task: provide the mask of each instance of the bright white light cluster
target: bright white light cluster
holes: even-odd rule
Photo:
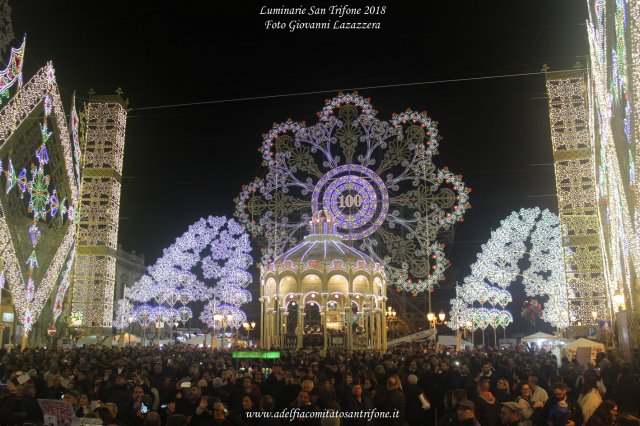
[[[589,4],[590,18],[587,26],[590,46],[591,72],[589,84],[589,122],[595,155],[593,159],[597,167],[598,195],[602,227],[601,246],[604,251],[605,278],[608,285],[604,295],[610,299],[615,292],[624,290],[627,300],[627,308],[636,311],[638,302],[637,283],[640,278],[640,190],[640,178],[637,173],[640,168],[640,98],[636,92],[640,86],[640,7],[637,1],[608,1],[600,0]],[[616,304],[609,304],[606,311],[617,310]]]
[[[124,103],[118,95],[101,101],[89,101],[87,105],[87,121],[82,163],[80,214],[78,225],[77,250],[77,264],[74,277],[72,311],[82,315],[82,323],[78,326],[102,328],[112,326],[114,311],[113,307],[121,186],[122,162],[124,149],[127,112]]]
[[[226,328],[239,329],[247,319],[246,314],[236,306],[225,304],[219,304],[214,301],[210,301],[205,306],[200,316],[201,321],[206,324],[209,328],[220,329]]]
[[[231,218],[210,216],[206,219],[202,218],[194,224],[168,248],[164,250],[163,255],[154,265],[148,268],[148,273],[142,277],[130,288],[125,289],[125,298],[135,302],[154,302],[159,305],[167,305],[172,308],[179,302],[185,305],[193,301],[216,300],[209,306],[226,306],[225,304],[238,307],[251,301],[251,294],[245,289],[251,281],[251,275],[246,271],[252,262],[250,254],[251,248],[249,238],[243,227]],[[177,314],[177,318],[189,316],[187,311]]]
[[[611,277],[607,278],[602,248],[602,231],[599,220],[598,191],[595,160],[592,153],[597,152],[591,142],[594,138],[589,132],[589,122],[594,115],[588,112],[585,87],[587,82],[585,73],[581,71],[555,74],[549,72],[546,83],[549,102],[550,120],[558,200],[558,207],[561,218],[566,281],[568,289],[568,311],[571,325],[586,324],[593,324],[592,312],[597,312],[597,318],[611,318],[608,284]],[[620,206],[615,198],[624,191],[617,191],[606,203],[610,205]],[[621,224],[615,223],[615,229],[622,228]]]
[[[464,279],[463,285],[458,288],[456,298],[451,301],[452,306],[450,327],[456,329],[468,327],[467,323],[471,321],[474,329],[499,326],[506,327],[513,319],[507,311],[495,307],[503,308],[513,300],[506,288],[519,277],[522,277],[526,295],[531,296],[548,296],[550,300],[546,303],[543,319],[556,327],[562,328],[568,326],[567,303],[567,290],[564,273],[560,229],[558,217],[547,210],[541,211],[538,207],[514,212],[501,222],[500,227],[492,232],[490,239],[483,245],[475,263],[471,267],[471,274]],[[529,267],[522,272],[518,264],[523,259],[528,259]],[[483,307],[487,303],[492,306],[491,310]]]

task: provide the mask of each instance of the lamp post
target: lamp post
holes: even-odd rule
[[[429,311],[427,315],[427,319],[433,329],[433,341],[437,343],[436,336],[437,338],[437,327],[435,327],[439,324],[445,324],[446,315],[444,311],[441,310],[437,317],[436,316],[432,311]]]
[[[256,324],[253,320],[251,323],[247,322],[245,322],[243,323],[243,327],[247,332],[247,347],[249,346],[250,338],[250,332],[255,328]]]
[[[129,326],[128,341],[128,345],[130,348],[131,344],[131,336],[132,328],[133,328],[132,324],[135,319],[134,317],[130,316],[129,319]]]
[[[214,316],[214,320],[221,323],[222,329],[222,334],[221,345],[223,349],[225,348],[225,344],[226,324],[234,319],[232,314],[225,315],[221,314],[215,314]],[[213,335],[212,338],[213,340]]]
[[[625,304],[625,297],[623,292],[619,289],[613,294],[612,298],[613,304],[617,312],[623,311],[626,309]]]
[[[385,313],[385,315],[388,323],[387,328],[388,326],[388,329],[392,322],[396,319],[397,313],[390,305]],[[394,334],[393,329],[391,329],[392,331],[392,337],[395,337],[395,332]]]

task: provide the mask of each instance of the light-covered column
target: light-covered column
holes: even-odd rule
[[[120,199],[127,107],[126,102],[118,95],[101,97],[92,97],[87,104],[87,121],[83,153],[79,216],[72,302],[72,313],[82,319],[81,328],[84,334],[110,335],[112,326]]]
[[[298,324],[296,332],[296,348],[300,349],[302,348],[304,329],[304,311],[302,303],[302,296],[298,294],[297,310],[298,308]]]
[[[325,355],[328,347],[328,341],[327,318],[327,310],[328,294],[323,292],[322,297],[322,301],[323,305],[322,312],[323,336],[323,350],[325,351]]]

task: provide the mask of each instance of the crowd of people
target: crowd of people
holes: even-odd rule
[[[71,404],[78,418],[91,419],[94,424],[135,426],[142,425],[167,426],[190,425],[245,426],[415,426],[565,426],[640,425],[637,418],[640,405],[640,380],[637,370],[610,355],[601,354],[592,364],[582,367],[574,360],[558,359],[550,353],[516,349],[501,350],[488,348],[475,351],[456,352],[417,346],[395,348],[383,353],[368,351],[330,351],[324,355],[315,350],[283,351],[279,360],[233,359],[231,352],[185,346],[120,348],[93,347],[69,349],[28,349],[22,352],[0,352],[2,383],[0,402],[0,425],[40,424],[44,420],[38,399],[64,400]],[[367,417],[357,413],[374,413]]]

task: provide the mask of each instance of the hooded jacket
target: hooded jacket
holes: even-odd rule
[[[476,402],[476,417],[482,426],[496,426],[500,425],[500,410],[501,408],[499,403],[490,391],[480,393]]]

